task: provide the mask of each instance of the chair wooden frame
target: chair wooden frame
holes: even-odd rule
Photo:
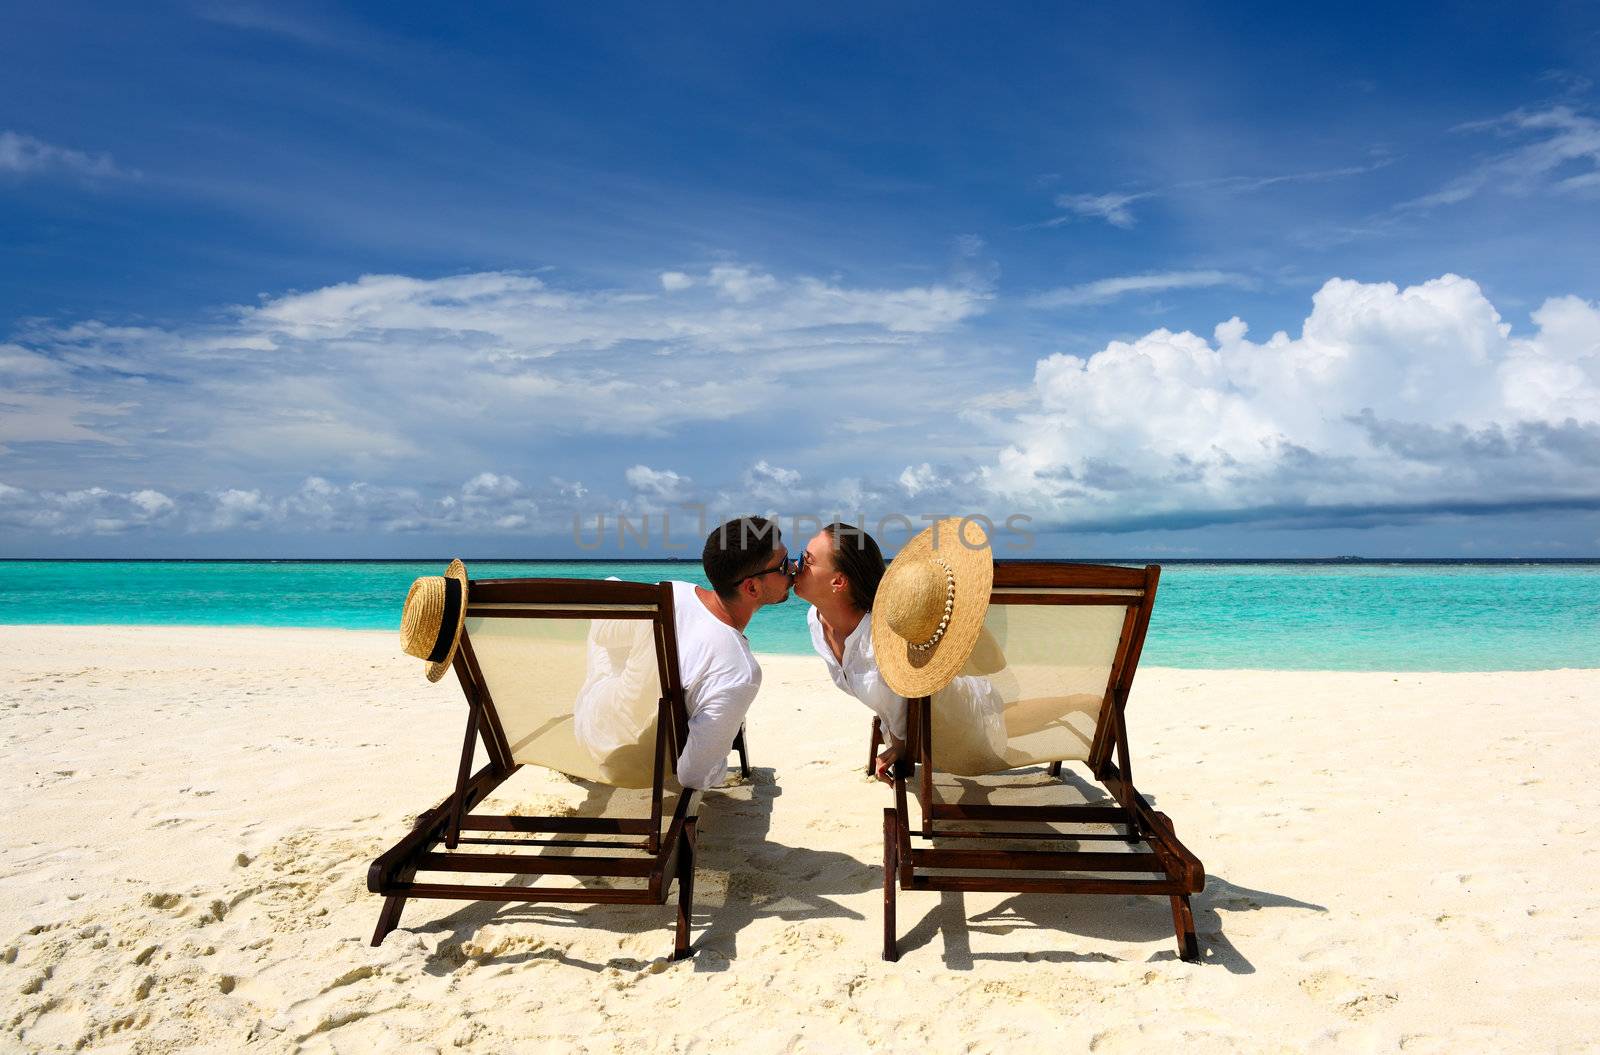
[[[420,816],[410,832],[370,864],[367,889],[386,898],[370,943],[376,947],[396,927],[408,898],[517,902],[665,904],[674,879],[679,891],[673,959],[689,956],[699,792],[684,790],[663,833],[662,826],[666,776],[687,739],[688,720],[676,646],[672,585],[599,580],[521,578],[469,581],[467,617],[582,619],[649,619],[653,625],[660,686],[650,809],[648,817],[534,817],[475,813],[476,807],[519,769],[465,627],[452,665],[468,703],[466,730],[453,793]],[[558,875],[642,879],[643,886],[591,888],[519,884],[493,885],[414,881],[418,871],[521,876]],[[504,851],[550,847],[587,848],[622,851],[604,856],[562,856]],[[744,776],[750,771],[742,727],[734,744]],[[470,769],[480,739],[489,760],[475,774]],[[487,852],[456,852],[460,844],[493,848]]]
[[[895,769],[893,808],[884,809],[883,959],[897,961],[896,890],[914,890],[1167,895],[1170,900],[1180,958],[1193,962],[1200,958],[1189,896],[1205,888],[1204,866],[1178,839],[1170,819],[1152,806],[1134,786],[1125,720],[1126,703],[1148,627],[1160,570],[1156,565],[1138,568],[1037,561],[996,561],[992,604],[1085,604],[1126,606],[1125,616],[1087,764],[1092,775],[1104,786],[1116,804],[1039,806],[943,803],[934,796],[930,698],[911,699],[908,717],[908,752],[916,765]],[[1117,841],[1148,846],[1145,853],[1049,849],[1051,842]],[[983,839],[1040,842],[1044,849],[981,849]],[[908,807],[908,782],[913,780],[922,822],[914,825]],[[1050,825],[1051,832],[1009,831],[995,825]],[[1027,594],[1027,588],[1071,588],[1084,592]],[[1150,874],[1153,878],[1105,877],[1105,873]],[[958,850],[932,843],[967,839]],[[1063,826],[1094,826],[1094,830],[1057,831]],[[1052,777],[1060,774],[1060,761],[1049,766]],[[878,730],[875,722],[872,750],[875,754]]]

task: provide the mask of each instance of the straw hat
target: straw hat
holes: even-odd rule
[[[909,541],[893,559],[876,592],[872,613],[873,650],[881,673],[894,692],[909,698],[929,695],[946,685],[965,665],[982,631],[993,579],[993,561],[988,536],[981,523],[952,517],[941,520]]]
[[[451,666],[460,638],[467,606],[467,573],[462,560],[456,559],[451,562],[444,575],[418,578],[412,583],[404,604],[401,629],[402,647],[406,654],[428,661],[426,676],[430,682],[437,682]]]

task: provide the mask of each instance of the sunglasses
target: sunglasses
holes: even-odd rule
[[[806,566],[811,562],[809,553],[802,552],[800,557],[787,557],[777,565],[741,578],[734,584],[737,585],[748,580],[762,577],[771,574],[780,573],[792,579]]]

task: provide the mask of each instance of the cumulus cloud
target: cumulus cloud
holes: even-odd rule
[[[165,524],[171,520],[177,507],[171,498],[156,490],[114,491],[99,487],[64,490],[30,490],[0,483],[0,527],[56,535],[116,535],[135,528]]]
[[[793,487],[799,483],[801,475],[797,470],[789,469],[773,465],[763,459],[755,463],[746,474],[746,478],[753,481],[768,481],[784,487]]]
[[[659,278],[662,288],[668,292],[675,292],[690,288],[695,282],[692,276],[680,271],[667,271],[660,274]]]
[[[1188,270],[1113,277],[1047,291],[1029,299],[1030,306],[1041,308],[1075,307],[1102,304],[1129,294],[1163,292],[1172,290],[1230,286],[1240,287],[1252,284],[1246,276],[1218,270]]]
[[[183,329],[27,321],[0,345],[1,522],[15,535],[135,532],[419,532],[510,535],[565,534],[577,513],[673,509],[690,500],[732,514],[759,508],[850,515],[895,511],[1025,512],[1065,523],[1124,523],[1171,515],[1223,518],[1254,510],[1450,508],[1600,501],[1600,309],[1577,296],[1551,297],[1515,329],[1472,281],[1451,274],[1410,288],[1332,279],[1317,292],[1300,331],[1253,340],[1242,318],[1223,320],[1209,336],[1163,329],[1108,344],[1093,355],[1037,354],[1029,385],[1014,368],[1017,350],[959,325],[987,309],[992,293],[960,283],[875,288],[746,268],[738,278],[704,269],[683,289],[570,290],[526,274],[495,272],[426,279],[387,275],[265,299],[214,324]],[[1206,283],[1224,273],[1180,272],[1102,280],[1092,296],[1114,296],[1171,282]],[[23,487],[50,478],[74,481],[60,490]]]
[[[130,175],[116,165],[108,153],[93,154],[48,143],[32,136],[8,130],[0,133],[0,172],[26,176],[60,173],[92,178],[109,178]]]
[[[990,492],[1074,519],[1143,515],[1162,510],[1219,510],[1290,505],[1380,504],[1600,496],[1600,310],[1576,297],[1552,299],[1534,314],[1535,333],[1516,337],[1474,281],[1447,275],[1414,287],[1333,279],[1318,290],[1299,337],[1280,332],[1256,344],[1238,317],[1218,325],[1210,341],[1191,332],[1153,331],[1132,342],[1115,341],[1088,358],[1056,353],[1036,363],[1032,406],[999,424],[1011,439],[977,477]]]
[[[522,491],[522,484],[512,476],[483,472],[474,477],[463,486],[462,491],[464,498],[478,500],[490,500],[514,497]]]
[[[915,466],[907,466],[900,474],[897,481],[908,497],[914,498],[921,494],[950,487],[950,482],[939,474],[930,463],[925,462]]]
[[[802,474],[797,470],[775,465],[764,459],[760,459],[744,471],[742,478],[742,496],[747,500],[772,503],[779,508],[799,509],[809,496],[801,492]]]
[[[627,469],[624,475],[629,486],[640,495],[666,502],[682,501],[686,494],[686,489],[690,483],[689,478],[671,470],[656,470],[639,463]]]

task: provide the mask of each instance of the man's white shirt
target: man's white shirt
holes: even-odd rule
[[[871,633],[871,614],[866,614],[845,640],[841,659],[836,659],[827,642],[816,608],[808,610],[808,622],[814,649],[824,659],[835,686],[864,703],[881,721],[883,727],[898,740],[906,739],[907,701],[892,690],[884,681],[877,667]]]
[[[672,581],[680,678],[684,687],[689,730],[686,744],[677,762],[677,780],[686,788],[705,789],[719,784],[725,773],[729,751],[761,684],[762,673],[743,634],[714,616],[698,598],[694,584]]]

